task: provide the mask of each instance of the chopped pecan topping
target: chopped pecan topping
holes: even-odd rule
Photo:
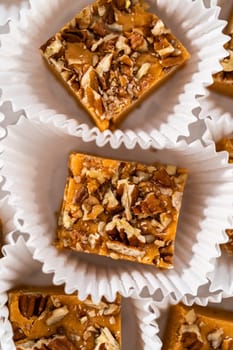
[[[106,3],[106,12],[104,18],[104,19],[108,25],[111,25],[115,23],[115,12],[112,6],[111,5],[111,4]]]
[[[138,80],[139,80],[146,75],[147,75],[148,72],[151,66],[151,63],[146,63],[148,62],[144,63],[143,63],[141,67],[139,69],[136,76]]]
[[[103,200],[103,204],[109,212],[115,212],[118,208],[119,210],[119,202],[116,197],[114,193],[113,193],[111,189],[108,189],[104,196]]]
[[[219,349],[220,346],[222,342],[223,338],[223,333],[224,335],[223,329],[217,329],[207,335],[207,339],[213,349]]]
[[[115,124],[120,120],[124,113],[156,85],[166,78],[170,71],[181,65],[188,59],[189,55],[183,46],[165,26],[163,22],[153,13],[149,13],[140,1],[132,0],[96,0],[93,4],[89,5],[80,12],[57,33],[41,47],[42,56],[49,62],[49,67],[53,67],[87,110],[101,130],[114,128]],[[90,69],[95,72],[97,78],[89,74]],[[128,58],[122,59],[122,53]]]
[[[101,329],[100,335],[96,338],[95,342],[95,346],[94,350],[102,350],[107,349],[116,350],[120,350],[120,346],[116,339],[114,338],[112,334],[107,327],[105,327]]]
[[[185,320],[189,325],[194,324],[197,318],[196,314],[193,308],[192,310],[191,308],[190,312],[189,310],[185,316]]]
[[[139,242],[145,243],[145,237],[141,235],[141,231],[138,229],[133,227],[127,220],[123,218],[119,218],[118,216],[114,216],[112,221],[107,224],[105,228],[107,234],[116,228],[118,232],[122,232],[121,231],[125,232],[126,235],[128,239],[129,240],[135,237]]]
[[[144,52],[148,51],[148,44],[146,40],[142,34],[138,31],[134,30],[129,36],[128,38],[130,42],[130,46],[131,46],[133,50],[137,50],[139,52]]]
[[[59,226],[59,233],[63,247],[71,247],[75,250],[113,256],[120,255],[128,256],[130,261],[134,257],[136,261],[141,259],[146,263],[168,268],[172,264],[174,249],[174,239],[173,234],[178,217],[185,180],[184,173],[175,167],[148,166],[132,162],[124,162],[78,154],[72,154],[71,158],[70,179],[67,183],[67,187],[62,210],[63,216],[67,212],[71,222],[71,227],[68,219]],[[80,174],[77,174],[74,168],[76,160]],[[78,176],[78,181],[73,181],[72,174],[73,170],[75,180]],[[76,192],[74,186],[78,186]],[[75,192],[74,201],[72,198]]]
[[[91,25],[93,17],[92,8],[88,6],[82,10],[76,17],[75,19],[77,24],[80,29],[86,29]]]
[[[181,341],[184,349],[195,350],[201,350],[203,347],[203,342],[199,340],[197,334],[194,332],[184,332],[181,337]]]
[[[114,242],[107,242],[106,244],[109,249],[118,253],[124,255],[136,258],[143,258],[145,255],[146,254],[145,251],[139,250],[132,247],[128,247],[120,243]]]
[[[75,199],[75,203],[82,203],[88,196],[88,191],[86,186],[84,185],[78,189],[76,193]]]
[[[14,339],[17,350],[24,350],[28,349],[35,350],[74,350],[83,349],[86,347],[94,349],[95,345],[106,336],[105,343],[108,349],[112,349],[112,346],[120,341],[120,334],[121,308],[120,297],[118,294],[113,302],[109,302],[104,298],[97,304],[93,302],[91,298],[88,298],[83,301],[79,300],[75,293],[69,295],[65,294],[62,288],[58,287],[40,287],[38,290],[35,286],[29,288],[13,290],[9,292],[9,318],[13,328],[14,335]],[[33,320],[22,317],[19,307],[19,299],[24,295],[30,295],[38,296],[43,296],[47,301],[45,310],[37,316],[33,316]],[[101,330],[103,325],[107,325],[106,330]],[[103,344],[100,349],[105,345]]]
[[[66,316],[69,312],[67,306],[62,306],[64,307],[60,307],[53,310],[51,314],[47,319],[46,321],[46,325],[50,326],[56,323],[57,323]]]
[[[65,336],[52,336],[54,337],[47,338],[43,338],[37,341],[30,340],[24,343],[22,343],[17,346],[17,350],[24,350],[28,349],[33,350],[61,350],[65,349],[66,350],[77,350],[77,347]]]
[[[170,32],[166,27],[165,29],[164,23],[159,19],[155,24],[151,31],[154,37],[155,36],[159,36],[163,34],[166,34]]]

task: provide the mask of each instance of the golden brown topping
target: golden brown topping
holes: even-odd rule
[[[142,99],[145,94],[162,81],[175,69],[183,64],[189,57],[188,52],[166,27],[162,21],[154,14],[147,12],[146,8],[141,1],[131,0],[96,0],[93,4],[88,6],[78,14],[57,33],[41,47],[41,53],[49,64],[68,86],[77,98],[90,114],[99,128],[103,131],[107,128],[114,129],[126,112]]]
[[[95,305],[89,297],[83,301],[79,301],[76,294],[66,295],[61,288],[55,287],[51,288],[34,288],[19,290],[14,290],[9,293],[9,317],[14,333],[14,340],[17,350],[74,350],[83,349],[90,350],[99,344],[99,349],[116,349],[114,347],[117,343],[119,350],[121,341],[120,330],[120,315],[121,309],[119,296],[117,296],[114,302],[108,302],[105,298]],[[35,303],[42,305],[38,301],[43,299],[47,301],[43,305],[43,310],[35,307]]]
[[[180,303],[171,307],[171,308],[167,324],[166,334],[163,350],[172,350],[175,343],[177,349],[192,350],[206,349],[225,350],[230,350],[233,343],[232,312],[206,306],[201,307],[194,304],[191,308]]]
[[[182,197],[183,190],[187,175],[184,169],[178,169],[173,166],[149,166],[133,162],[125,162],[79,154],[70,154],[70,175],[67,182],[59,223],[57,244],[58,248],[66,247],[76,250],[110,256],[114,258],[125,258],[129,260],[136,261],[163,267],[172,267],[174,248],[174,238]]]

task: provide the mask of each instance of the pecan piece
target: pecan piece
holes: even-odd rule
[[[18,341],[23,339],[27,337],[26,336],[22,329],[16,324],[17,323],[12,322],[13,331],[14,335],[13,337],[14,341]]]
[[[71,350],[77,350],[76,346],[74,346],[74,345],[67,337],[63,336],[64,337],[56,338],[50,342],[48,346],[49,346],[49,350],[64,350],[62,349]]]
[[[106,35],[108,32],[108,31],[105,25],[103,24],[105,23],[99,22],[94,22],[92,26],[91,27],[94,32],[100,36],[102,36],[102,37]]]
[[[135,30],[129,36],[130,46],[131,44],[132,49],[138,51],[142,52],[146,52],[148,50],[148,46],[147,42],[144,37],[140,32]]]
[[[194,350],[198,350],[202,349],[203,345],[203,344],[198,338],[196,333],[192,332],[186,332],[182,334],[181,341],[183,344],[184,349]]]
[[[69,29],[64,31],[61,36],[62,39],[68,42],[78,42],[85,41],[87,38],[87,30],[73,30]]]
[[[48,298],[47,296],[45,297],[41,295],[25,294],[26,295],[21,295],[19,298],[19,309],[22,315],[28,319],[34,316],[40,316],[41,314],[45,309],[47,304]]]
[[[66,305],[64,306],[53,310],[49,318],[47,318],[46,323],[46,325],[50,326],[58,322],[66,316],[69,312],[69,311]]]
[[[170,240],[166,242],[164,247],[160,247],[159,250],[161,259],[166,263],[171,264],[172,266],[173,258],[173,241]]]
[[[172,183],[172,181],[166,170],[164,168],[160,168],[160,169],[154,172],[153,175],[153,181],[157,182],[161,185],[166,187],[170,187]]]
[[[80,29],[87,29],[90,25],[92,21],[93,16],[91,6],[88,6],[82,10],[76,17],[76,22],[78,25]]]
[[[207,339],[213,349],[219,349],[220,346],[222,342],[223,338],[224,331],[220,327],[220,329],[215,330],[207,335]]]
[[[82,186],[76,193],[75,199],[75,203],[77,204],[81,204],[87,197],[88,199],[88,191],[86,186]]]
[[[120,10],[124,10],[128,9],[131,5],[131,1],[129,0],[113,0],[113,2],[118,9]]]
[[[162,212],[163,210],[162,205],[161,207],[161,202],[159,198],[156,198],[156,195],[153,193],[149,193],[144,200],[134,206],[133,209],[134,214],[138,216],[139,217],[146,217],[152,215],[158,214]]]
[[[100,350],[109,349],[116,350],[120,350],[120,346],[118,342],[114,337],[110,331],[107,327],[105,327],[101,329],[101,331],[100,335],[96,338],[95,342],[95,346],[94,350]]]
[[[126,247],[124,244],[115,242],[107,242],[106,244],[108,248],[109,249],[120,254],[137,258],[142,258],[144,257],[146,253],[145,252],[133,247]]]
[[[104,16],[106,23],[110,25],[114,23],[115,21],[115,13],[113,8],[111,4],[108,5],[107,3],[105,9],[105,14]]]

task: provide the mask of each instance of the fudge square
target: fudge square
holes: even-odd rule
[[[228,161],[230,164],[233,163],[233,139],[229,137],[225,137],[216,143],[216,149],[218,152],[221,151],[227,151],[229,155],[229,157]],[[228,235],[228,239],[227,243],[221,245],[224,249],[229,255],[233,255],[233,228],[228,228],[230,229],[226,229],[226,234]]]
[[[121,300],[118,294],[116,300],[110,303],[103,299],[97,304],[94,304],[90,298],[80,302],[76,294],[66,295],[61,287],[26,287],[12,290],[8,294],[9,319],[12,325],[14,337],[13,337],[17,350],[33,349],[38,350],[55,350],[59,349],[74,350],[80,349],[93,350],[108,349],[121,350]]]
[[[108,129],[114,130],[128,111],[155,87],[187,61],[190,55],[181,43],[155,14],[148,12],[144,3],[140,0],[99,0],[86,7],[50,39],[40,47],[40,52],[52,70],[90,115],[97,126],[101,131]]]
[[[219,92],[233,97],[233,7],[232,10],[231,16],[229,19],[228,24],[225,30],[225,34],[229,35],[230,36],[230,40],[224,45],[225,49],[228,51],[229,55],[221,61],[222,67],[222,71],[217,73],[213,75],[214,81],[213,88],[217,90]]]
[[[164,166],[159,164],[155,165],[144,165],[140,163],[108,159],[77,153],[71,153],[69,159],[69,172],[58,222],[57,235],[55,244],[58,249],[66,248],[81,252],[92,253],[118,259],[124,259],[136,262],[153,265],[157,267],[169,268],[173,267],[173,259],[176,230],[187,173],[186,169],[176,167],[172,165]]]
[[[179,304],[178,305],[172,306],[170,314],[168,318],[166,330],[164,334],[164,344],[162,348],[164,350],[209,350],[213,349],[222,350],[233,350],[233,312],[216,309],[215,308],[196,306],[189,307]]]

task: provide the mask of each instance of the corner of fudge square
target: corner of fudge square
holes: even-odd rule
[[[158,17],[154,13],[148,12],[146,4],[139,0],[98,0],[80,11],[51,38],[40,47],[40,52],[52,71],[71,93],[77,101],[86,111],[98,128],[102,131],[107,129],[114,130],[132,109],[165,80],[172,73],[182,66],[190,58],[187,50]]]
[[[70,294],[66,294],[63,287],[51,286],[21,286],[13,289],[8,292],[8,297],[9,319],[12,327],[13,339],[16,350],[52,350],[107,349],[120,350],[122,338],[121,323],[121,298],[118,293],[114,301],[110,302],[104,297],[97,303],[94,303],[90,296],[84,300],[80,300],[76,293]]]
[[[163,268],[173,268],[174,249],[177,227],[185,184],[187,177],[187,170],[173,165],[146,165],[139,163],[98,157],[86,154],[72,153],[69,159],[69,173],[64,192],[61,209],[59,215],[55,245],[59,249],[67,249],[79,252],[95,254],[116,259],[122,259]]]

